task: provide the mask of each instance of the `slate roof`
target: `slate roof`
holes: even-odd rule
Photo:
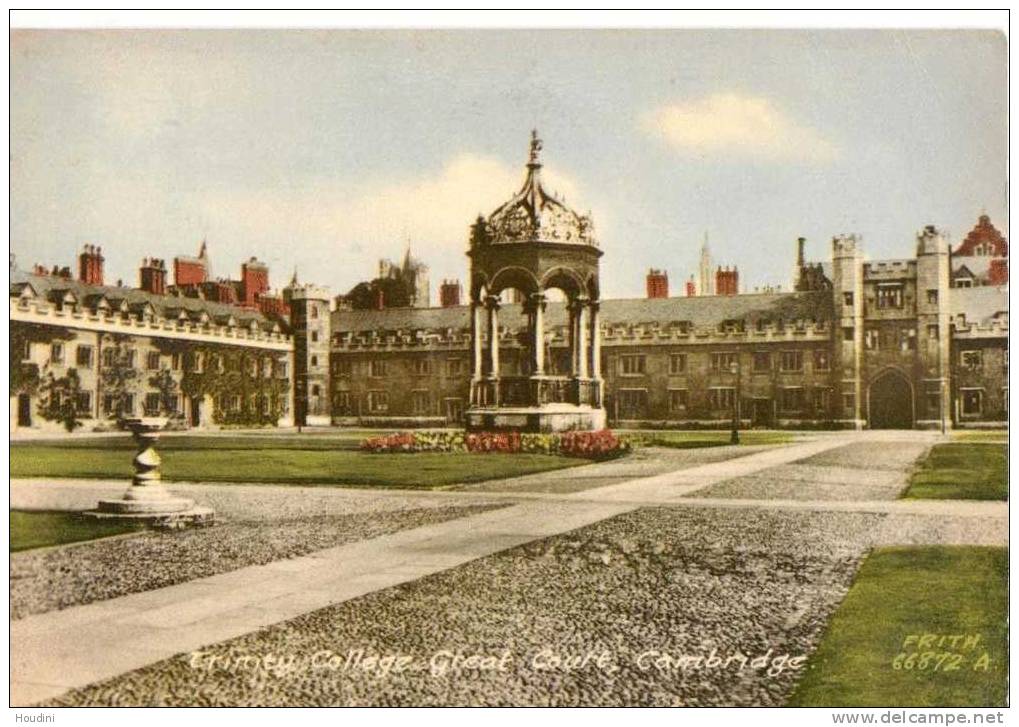
[[[232,315],[238,327],[248,327],[253,320],[262,330],[271,331],[273,324],[279,324],[281,332],[289,333],[289,324],[286,319],[274,316],[267,316],[260,311],[188,297],[168,295],[156,295],[138,289],[123,287],[88,285],[76,280],[51,275],[41,276],[15,269],[10,271],[10,295],[19,295],[27,282],[40,297],[52,302],[55,291],[68,291],[87,306],[104,296],[114,308],[124,300],[132,312],[136,312],[147,303],[153,307],[156,316],[175,319],[183,309],[191,318],[197,318],[203,310],[212,320],[221,321]]]
[[[695,328],[713,327],[727,320],[743,320],[751,323],[759,319],[792,321],[803,320],[829,321],[833,318],[832,296],[830,292],[814,292],[747,294],[735,296],[701,296],[654,299],[610,299],[601,301],[600,316],[604,325],[636,324],[656,322],[664,326],[671,322],[687,321]],[[379,310],[336,311],[332,314],[331,327],[333,332],[384,330],[437,330],[470,328],[469,306],[444,308],[399,308]],[[523,328],[526,320],[519,304],[506,304],[499,311],[499,324],[511,328]],[[565,326],[569,317],[563,303],[549,303],[545,315],[545,327]]]
[[[985,324],[989,322],[998,314],[1008,314],[1008,287],[979,286],[968,288],[952,288],[950,296],[950,316],[964,315],[967,322]]]

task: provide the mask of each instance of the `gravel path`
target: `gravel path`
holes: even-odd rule
[[[360,540],[461,517],[502,506],[495,504],[450,505],[448,499],[425,507],[416,499],[412,508],[406,501],[380,498],[374,510],[368,507],[376,498],[310,498],[265,496],[249,501],[224,489],[203,499],[228,517],[211,527],[178,531],[147,532],[133,537],[100,540],[64,547],[13,553],[10,558],[10,610],[11,619],[168,586],[253,565],[261,565]]]
[[[687,495],[691,497],[750,499],[858,501],[896,499],[907,486],[912,467],[929,447],[923,442],[876,442],[848,444],[796,462],[724,481]]]
[[[62,696],[56,705],[781,705],[795,684],[796,672],[788,667],[770,675],[750,664],[740,668],[739,655],[754,659],[769,654],[768,665],[777,668],[785,658],[804,657],[816,646],[824,626],[844,594],[882,516],[683,507],[638,510],[569,533],[524,545],[417,581],[338,604],[203,650],[196,655],[182,655]],[[386,673],[346,659],[360,648],[367,655],[408,657]],[[579,657],[590,652],[604,657],[573,669],[552,668],[548,655]],[[486,656],[487,661],[458,667],[447,664],[455,653]],[[713,652],[727,664],[681,662],[681,658],[709,657]],[[655,663],[649,651],[673,655],[673,664]]]

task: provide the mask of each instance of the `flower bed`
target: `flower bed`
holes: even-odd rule
[[[420,432],[402,432],[386,436],[374,437],[363,440],[359,448],[366,453],[452,452],[469,453],[524,453],[558,455],[602,460],[620,456],[631,450],[633,445],[628,438],[620,438],[608,429],[599,431],[574,431],[559,433],[482,432],[444,431]]]

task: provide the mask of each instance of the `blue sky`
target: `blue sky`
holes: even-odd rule
[[[329,285],[337,294],[374,275],[379,256],[400,257],[407,244],[432,267],[433,297],[442,277],[465,278],[468,224],[505,201],[522,183],[530,128],[540,129],[547,182],[579,210],[592,212],[603,249],[603,295],[640,297],[647,267],[666,268],[675,294],[695,267],[705,231],[718,264],[739,264],[743,286],[788,284],[797,235],[808,237],[808,256],[825,260],[834,233],[857,232],[871,258],[911,256],[916,229],[935,223],[960,240],[984,210],[1006,233],[1006,48],[1004,35],[979,31],[459,31],[16,31],[12,34],[11,247],[21,266],[70,264],[83,242],[104,247],[108,279],[136,284],[140,258],[192,254],[206,237],[216,276],[237,276],[240,262],[253,255],[270,263],[273,285],[283,285],[296,265],[302,279]]]

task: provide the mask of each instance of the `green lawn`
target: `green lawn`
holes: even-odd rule
[[[928,455],[911,477],[910,486],[902,497],[912,499],[1007,500],[1007,446],[1003,444],[974,442],[953,442],[934,446]]]
[[[1008,436],[1008,429],[993,429],[991,430],[959,430],[952,432],[952,438],[958,441],[971,442],[1002,442],[1007,440]]]
[[[274,434],[227,434],[221,435],[164,433],[158,444],[158,451],[214,449],[246,450],[251,449],[346,450],[356,450],[365,438],[393,434],[392,430],[367,430],[351,429],[319,434],[278,433]],[[92,437],[75,439],[65,438],[26,443],[32,446],[66,449],[117,449],[133,451],[136,447],[130,435]]]
[[[834,616],[819,647],[807,664],[807,669],[791,699],[792,706],[849,707],[988,707],[1005,705],[1007,673],[1007,548],[933,546],[876,549],[865,561],[849,593]],[[925,635],[959,635],[977,639],[976,645],[926,643],[918,648],[914,637]]]
[[[10,552],[16,552],[36,548],[96,539],[141,530],[143,526],[130,523],[88,520],[76,513],[44,511],[10,511]]]
[[[521,454],[514,455],[425,453],[405,454],[368,454],[346,449],[299,449],[280,444],[277,440],[249,448],[217,448],[213,438],[194,438],[162,439],[157,448],[162,459],[162,475],[165,480],[215,482],[266,482],[276,484],[311,484],[416,488],[434,488],[460,483],[497,479],[586,464],[586,460],[551,455]],[[56,446],[48,444],[12,444],[10,451],[10,472],[12,477],[130,478],[132,471],[130,442],[126,439],[115,448],[104,446],[83,446],[86,440],[78,440],[71,446]],[[190,448],[193,439],[198,446]]]
[[[632,434],[636,435],[648,446],[658,446],[683,449],[721,446],[730,445],[731,432],[716,430],[694,431],[646,430],[633,430]],[[740,443],[746,445],[765,445],[784,444],[794,441],[795,436],[792,432],[778,431],[751,431],[739,431]]]

